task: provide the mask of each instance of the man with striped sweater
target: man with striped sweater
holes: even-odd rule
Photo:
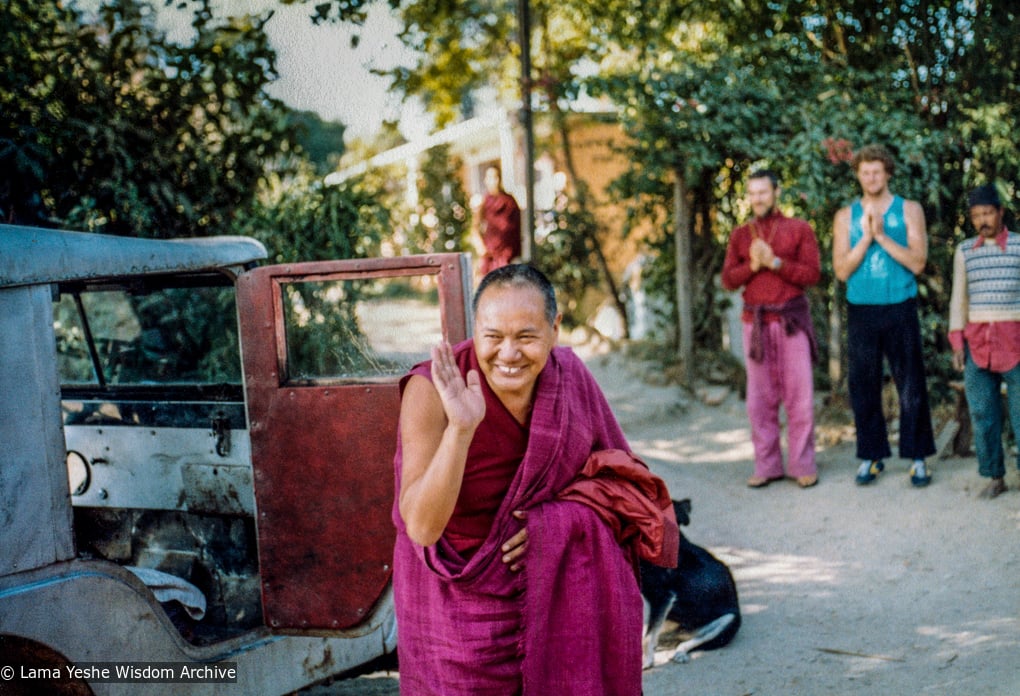
[[[955,252],[949,324],[949,340],[953,349],[953,365],[964,372],[965,392],[969,406],[980,476],[991,479],[978,495],[991,500],[1006,491],[1004,453],[1002,441],[1002,383],[1007,387],[1007,406],[1016,442],[1020,442],[1020,234],[1008,231],[1003,223],[1003,206],[993,184],[974,188],[968,198],[970,220],[978,236],[964,241]]]

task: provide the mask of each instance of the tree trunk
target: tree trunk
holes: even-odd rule
[[[677,167],[674,173],[674,205],[676,268],[676,302],[678,318],[678,356],[681,366],[681,381],[684,387],[691,387],[694,357],[693,332],[693,298],[691,258],[691,217],[687,187],[682,167]]]
[[[609,294],[621,318],[624,337],[630,338],[629,319],[625,303],[610,269],[600,242],[602,232],[593,213],[591,217],[594,223],[594,228],[590,230],[581,230],[595,257],[596,263],[608,289]],[[569,178],[573,185],[575,200],[581,209],[592,212],[587,183],[579,179],[574,163],[569,136],[570,132],[566,122],[565,114],[557,108],[553,107],[554,117],[561,143],[565,167]]]
[[[520,116],[525,138],[525,165],[524,169],[526,198],[525,205],[527,212],[523,219],[522,257],[533,263],[537,263],[534,232],[535,227],[534,168],[534,132],[532,106],[531,57],[530,41],[531,27],[530,0],[518,0],[517,10],[518,28],[518,39],[521,56],[521,79],[522,105]]]
[[[834,395],[842,392],[842,335],[841,302],[839,298],[839,283],[834,279],[830,290],[829,319],[829,334],[828,347],[829,351],[828,370],[830,381],[830,393]]]

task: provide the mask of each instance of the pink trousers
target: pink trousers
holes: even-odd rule
[[[755,455],[754,475],[761,477],[776,478],[784,476],[779,410],[781,405],[785,408],[787,424],[788,460],[786,475],[797,477],[816,474],[813,397],[813,379],[809,340],[802,331],[787,336],[781,322],[766,322],[761,337],[764,344],[764,359],[759,364],[747,356],[751,341],[752,324],[744,322],[743,327],[747,389],[746,403]]]

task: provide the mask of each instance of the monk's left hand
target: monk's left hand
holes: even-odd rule
[[[518,572],[522,567],[524,554],[527,548],[528,536],[526,527],[523,528],[502,545],[501,550],[503,552],[502,561],[509,565],[509,569],[513,572]],[[524,511],[514,511],[513,516],[520,520],[525,520],[526,514]]]

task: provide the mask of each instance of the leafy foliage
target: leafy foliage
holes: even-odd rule
[[[471,212],[459,173],[462,167],[461,161],[450,154],[450,145],[440,145],[430,149],[425,155],[416,183],[418,203],[408,241],[408,251],[420,253],[464,251],[470,249],[469,235],[471,227]]]
[[[244,218],[237,221],[232,228],[235,233],[254,237],[266,244],[272,263],[354,258],[380,255],[381,243],[389,234],[389,215],[377,202],[375,192],[364,188],[357,179],[338,186],[324,186],[308,172],[285,178],[269,174],[271,185],[252,206]]]
[[[404,27],[400,39],[421,52],[421,60],[411,68],[398,68],[394,73],[394,87],[404,93],[417,95],[434,115],[439,128],[449,124],[459,117],[471,117],[472,90],[490,86],[508,90],[515,89],[516,44],[510,40],[514,36],[516,0],[450,2],[446,0],[414,0],[401,3],[400,11]]]
[[[588,289],[597,285],[598,275],[593,265],[589,263],[577,263],[578,259],[592,258],[592,248],[597,238],[597,223],[590,210],[578,205],[565,196],[561,196],[559,203],[553,211],[548,211],[536,236],[537,243],[541,245],[541,268],[558,290],[558,302],[563,313],[564,326],[569,329],[581,323],[579,309]]]
[[[293,131],[295,140],[300,152],[313,166],[317,175],[325,175],[336,169],[345,150],[344,139],[345,125],[335,122],[325,122],[317,113],[306,111],[293,111],[288,116],[288,129]]]
[[[926,210],[930,237],[929,270],[921,279],[922,320],[928,356],[943,355],[952,248],[967,233],[962,203],[968,187],[987,180],[1015,180],[1018,157],[1009,134],[1016,126],[1016,67],[1020,53],[1008,36],[1016,17],[1006,3],[908,2],[740,3],[740,10],[726,2],[687,7],[682,19],[650,39],[656,50],[632,52],[636,60],[605,61],[603,71],[590,81],[590,89],[620,104],[634,145],[631,156],[636,168],[616,183],[621,201],[629,201],[637,219],[651,223],[654,229],[672,214],[666,182],[675,173],[685,177],[694,202],[693,230],[698,265],[712,258],[702,248],[724,246],[729,230],[748,214],[743,205],[743,181],[749,169],[766,164],[780,173],[786,184],[783,208],[812,222],[823,250],[823,282],[815,297],[825,305],[824,317],[843,302],[830,268],[831,221],[836,210],[859,194],[849,161],[854,149],[870,142],[885,142],[897,156],[899,166],[892,185],[895,192],[920,201]],[[668,237],[650,236],[659,266],[673,264]],[[671,273],[651,271],[651,277],[663,280],[657,294],[669,304]],[[938,383],[949,378],[943,361],[933,358]],[[703,324],[697,340],[719,344]]]
[[[0,5],[0,210],[4,222],[76,228],[123,235],[162,237],[246,234],[264,241],[274,261],[286,262],[379,255],[392,227],[385,201],[363,180],[325,188],[316,175],[342,152],[343,124],[326,124],[313,115],[292,112],[265,92],[275,76],[275,54],[263,30],[272,15],[217,18],[210,0],[180,0],[179,7],[192,9],[193,39],[183,44],[170,43],[155,27],[151,5],[134,0],[109,0],[88,17],[58,3],[13,0]],[[159,333],[187,338],[182,359],[213,352],[210,365],[229,364],[228,352],[236,359],[236,344],[212,352],[208,337],[216,334],[231,308],[197,299],[159,317]],[[319,332],[300,349],[340,357],[349,346],[340,337],[357,333],[351,307],[309,290],[302,300],[326,326],[339,330]],[[335,3],[332,16],[355,20],[364,3]]]
[[[325,22],[345,22],[361,26],[367,18],[367,8],[372,4],[373,0],[280,0],[283,5],[304,4],[313,5],[310,20],[317,24]],[[390,7],[396,7],[400,0],[389,0]],[[169,4],[175,0],[164,0]]]
[[[263,91],[274,74],[275,57],[262,30],[263,21],[250,18],[217,22],[204,1],[194,16],[195,42],[183,47],[168,42],[155,29],[147,5],[129,0],[116,0],[102,6],[94,24],[57,4],[12,0],[0,10],[0,46],[6,65],[0,80],[3,120],[0,124],[0,206],[7,221],[65,225],[112,233],[162,237],[225,231],[254,196],[267,164],[280,161],[294,147],[281,106]]]
[[[929,272],[921,276],[922,320],[928,355],[942,356],[952,248],[968,231],[963,204],[967,188],[994,180],[1010,204],[1019,203],[1020,153],[1017,149],[1019,43],[1012,37],[1017,11],[1004,0],[977,3],[955,0],[723,1],[708,3],[648,3],[635,0],[532,0],[533,108],[557,130],[577,97],[598,96],[614,103],[631,139],[630,168],[612,189],[628,213],[625,235],[640,230],[654,263],[646,272],[668,316],[675,292],[672,182],[681,175],[689,192],[697,342],[717,346],[726,299],[714,287],[729,229],[746,217],[743,182],[749,169],[766,164],[779,172],[785,184],[782,206],[813,223],[823,250],[823,282],[813,294],[819,317],[839,317],[842,299],[828,259],[834,211],[858,195],[849,159],[855,149],[871,141],[889,144],[899,160],[893,190],[925,205],[930,237]],[[211,0],[163,0],[194,9],[194,42],[172,45],[155,31],[145,3],[111,0],[92,23],[60,4],[9,0],[0,7],[0,208],[3,220],[159,236],[243,231],[264,239],[277,260],[414,251],[465,244],[464,194],[453,185],[457,165],[440,152],[421,169],[419,225],[405,223],[397,188],[402,172],[375,172],[337,188],[321,188],[305,158],[328,165],[330,149],[343,132],[292,113],[266,95],[265,87],[275,76],[275,58],[262,30],[271,16],[215,20]],[[394,74],[394,88],[422,97],[442,125],[472,114],[477,90],[486,89],[513,103],[521,99],[516,1],[388,0],[404,19],[403,41],[421,50],[419,65]],[[571,294],[591,285],[603,234],[583,187],[575,186],[549,218],[542,244],[551,271]],[[364,23],[368,0],[280,0],[308,5],[310,21]],[[569,168],[568,137],[558,143]]]

